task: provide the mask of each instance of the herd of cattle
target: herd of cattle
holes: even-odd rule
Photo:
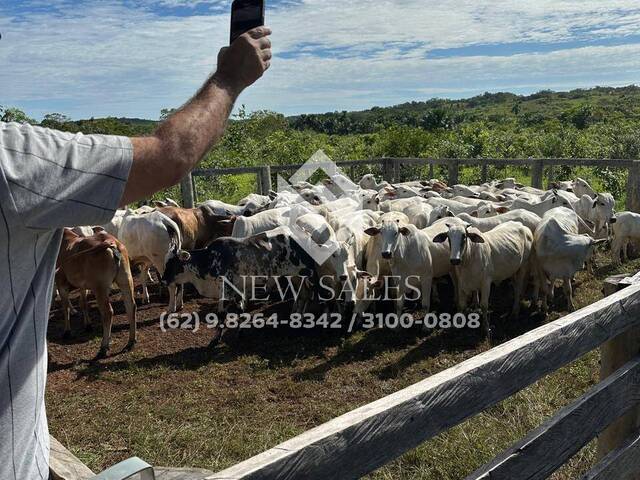
[[[88,322],[86,291],[93,291],[103,322],[102,356],[109,348],[113,312],[108,297],[115,282],[123,296],[130,324],[130,348],[136,341],[136,308],[131,266],[139,268],[143,302],[149,303],[148,284],[152,267],[169,290],[169,312],[183,309],[183,284],[192,284],[202,296],[218,300],[222,308],[220,293],[223,278],[234,284],[233,304],[242,311],[248,310],[242,278],[249,276],[264,278],[266,290],[283,278],[298,280],[301,294],[294,307],[304,311],[309,301],[317,297],[319,279],[325,279],[338,295],[324,306],[361,314],[374,306],[377,292],[391,277],[399,293],[394,297],[396,313],[403,313],[408,288],[420,292],[421,307],[430,312],[432,296],[438,298],[437,282],[448,277],[452,280],[454,300],[460,312],[465,312],[470,302],[482,309],[484,333],[489,334],[489,298],[492,286],[511,279],[515,287],[513,312],[516,316],[528,290],[533,307],[546,313],[556,280],[562,280],[569,309],[574,309],[571,280],[580,269],[592,267],[591,259],[597,245],[611,242],[614,263],[627,258],[628,243],[640,238],[640,215],[632,212],[614,213],[615,201],[610,193],[596,193],[584,179],[557,183],[548,191],[523,186],[511,178],[475,186],[455,185],[450,187],[440,180],[415,181],[395,184],[378,183],[373,175],[365,175],[357,185],[339,173],[315,185],[303,181],[268,196],[252,194],[233,205],[211,199],[190,210],[171,202],[119,211],[110,223],[101,227],[65,229],[55,282],[61,298],[65,322],[65,334],[69,334],[70,291],[78,289],[86,326]],[[319,264],[304,246],[305,241],[327,254]]]

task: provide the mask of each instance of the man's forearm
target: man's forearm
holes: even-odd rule
[[[147,198],[154,193],[176,184],[191,170],[221,138],[236,99],[243,89],[254,83],[269,67],[271,56],[271,44],[267,37],[272,33],[267,27],[259,27],[243,35],[230,47],[222,50],[218,60],[218,70],[189,102],[163,122],[152,136],[132,138],[133,150],[133,163],[121,203],[124,206],[134,201]]]
[[[179,172],[190,171],[223,136],[229,116],[239,92],[214,75],[186,105],[168,118],[158,129],[155,134],[162,146],[163,151],[171,161],[178,163]]]
[[[151,195],[157,191],[175,185],[203,158],[212,146],[219,141],[223,134],[238,93],[218,80],[214,75],[187,104],[164,121],[152,136],[132,139],[135,156],[126,190],[121,202],[122,206]]]

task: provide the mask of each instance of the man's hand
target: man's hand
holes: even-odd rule
[[[237,38],[230,47],[226,47],[221,50],[218,57],[218,68],[213,78],[226,88],[230,88],[235,96],[259,79],[269,67],[272,56],[271,43],[268,37],[272,31],[267,27],[258,27]]]

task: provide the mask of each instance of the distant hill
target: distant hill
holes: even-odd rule
[[[283,123],[295,130],[341,135],[373,133],[390,127],[401,126],[417,127],[429,131],[452,130],[467,123],[482,122],[490,125],[507,125],[513,127],[537,127],[555,121],[571,124],[579,129],[598,123],[612,123],[620,121],[640,121],[640,87],[632,85],[624,87],[599,87],[561,92],[546,90],[529,95],[519,95],[505,92],[489,93],[461,100],[436,99],[410,102],[388,107],[376,107],[362,111],[338,111],[319,114],[306,114],[287,117]],[[104,133],[124,135],[147,134],[157,126],[158,121],[137,118],[112,117],[60,122],[44,120],[43,125],[70,131],[82,131],[86,133]]]
[[[619,88],[599,87],[588,89],[578,89],[567,92],[541,91],[532,95],[522,96],[509,93],[489,93],[461,100],[434,99],[422,102],[411,102],[389,107],[379,107],[357,112],[338,112],[293,116],[288,119],[292,128],[334,134],[369,133],[395,125],[404,125],[423,128],[428,130],[449,129],[466,122],[483,121],[490,123],[518,123],[524,126],[531,126],[555,119],[573,123],[579,128],[604,120],[611,121],[619,119],[640,120],[640,87],[633,85]]]

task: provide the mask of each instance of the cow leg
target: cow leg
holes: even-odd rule
[[[94,292],[96,298],[96,302],[100,312],[102,321],[103,331],[103,335],[100,349],[96,358],[102,358],[106,357],[110,345],[113,314],[113,310],[109,300],[109,288],[106,289],[96,289]]]
[[[480,302],[483,316],[483,332],[486,338],[491,339],[491,327],[489,321],[489,302],[491,287],[491,282],[486,280],[482,285]]]
[[[612,260],[613,264],[617,266],[621,264],[621,255],[622,251],[623,243],[618,237],[614,237],[612,244],[611,250],[612,256]]]
[[[173,283],[168,286],[169,296],[169,304],[168,309],[169,313],[173,313],[177,312],[177,292],[178,288],[177,284]]]
[[[406,289],[405,284],[406,279],[400,278],[398,289],[398,297],[396,300],[396,312],[399,317],[402,313],[404,308]]]
[[[575,311],[575,306],[573,301],[571,279],[570,277],[567,277],[563,279],[563,287],[565,296],[567,300],[567,302],[568,310],[571,312]]]
[[[83,315],[83,324],[85,331],[91,331],[92,327],[89,316],[88,312],[87,291],[83,289],[80,289],[80,305]]]
[[[131,350],[137,341],[137,327],[136,323],[137,309],[135,298],[134,286],[128,261],[123,263],[119,270],[116,278],[116,282],[122,294],[129,323],[129,340],[125,350]]]
[[[519,316],[520,312],[521,304],[521,299],[524,287],[525,281],[528,277],[529,271],[528,266],[525,264],[517,273],[515,278],[514,287],[514,302],[512,311],[512,315],[515,317]]]
[[[69,292],[66,287],[59,287],[58,292],[60,296],[64,322],[64,331],[63,338],[67,339],[71,338],[70,317],[70,309]]]
[[[421,282],[422,292],[422,296],[421,304],[428,314],[430,310],[431,302],[431,295],[433,280],[431,275],[422,275]]]
[[[629,247],[630,243],[629,239],[625,239],[624,241],[623,248],[623,261],[626,262],[629,260]]]
[[[184,303],[184,298],[183,300],[184,292],[184,284],[179,284],[178,287],[176,302],[176,308],[179,312],[183,309]]]
[[[142,293],[143,297],[142,302],[144,304],[150,304],[150,299],[148,290],[147,283],[151,277],[150,276],[150,266],[145,264],[142,268],[139,278],[142,285]]]

